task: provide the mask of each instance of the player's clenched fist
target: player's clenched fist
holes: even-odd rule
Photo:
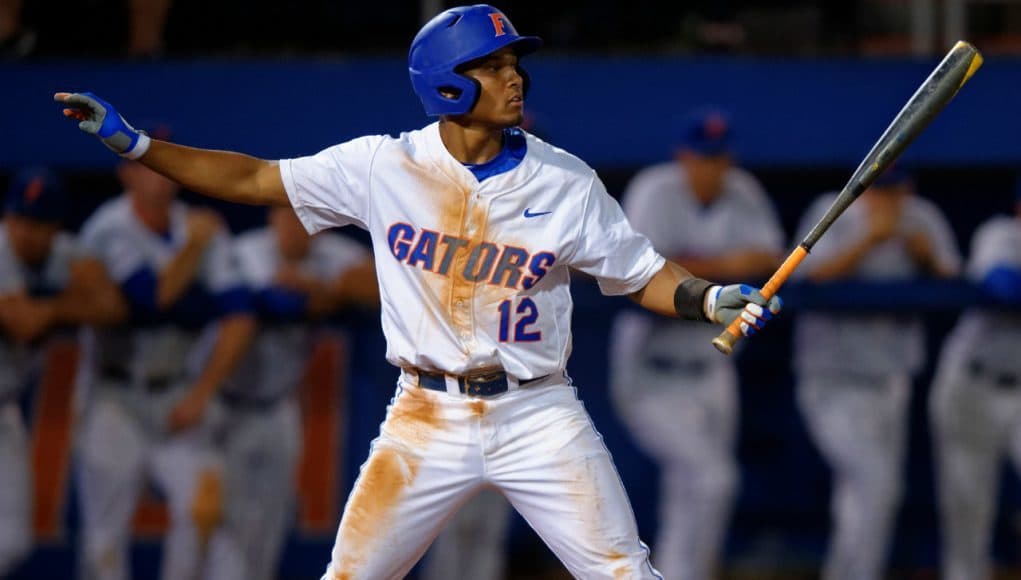
[[[193,241],[203,247],[207,244],[218,234],[224,230],[223,222],[219,215],[213,210],[202,208],[190,209],[187,218],[187,234],[189,241]]]
[[[61,93],[54,94],[54,100],[65,105],[63,112],[65,116],[79,121],[78,127],[84,132],[95,135],[111,150],[130,159],[137,159],[147,151],[150,144],[150,138],[143,132],[135,129],[116,111],[112,105],[91,93]]]
[[[767,301],[756,288],[743,284],[735,284],[724,286],[713,286],[707,291],[705,309],[707,317],[712,321],[727,326],[740,315],[742,321],[740,327],[743,334],[749,336],[762,329],[766,323],[775,315],[779,313],[782,307],[782,301],[776,295]]]

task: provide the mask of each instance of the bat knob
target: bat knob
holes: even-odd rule
[[[722,353],[729,356],[732,352],[737,339],[737,337],[724,330],[719,336],[712,340],[712,343],[715,348]]]

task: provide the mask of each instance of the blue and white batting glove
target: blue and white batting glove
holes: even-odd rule
[[[97,136],[109,149],[129,159],[137,159],[146,153],[151,143],[150,138],[142,131],[134,129],[115,109],[112,105],[90,92],[83,93],[56,93],[53,100],[64,104],[67,108],[62,111],[65,116],[79,120],[78,126],[82,131]]]
[[[756,288],[743,284],[735,284],[724,286],[711,286],[706,294],[705,312],[710,321],[727,326],[739,316],[741,317],[740,331],[746,336],[751,336],[764,327],[766,323],[779,313],[782,307],[782,301],[777,295],[767,301]]]

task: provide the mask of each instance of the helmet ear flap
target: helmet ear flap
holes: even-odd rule
[[[453,103],[456,103],[464,107],[466,104],[465,113],[471,112],[477,104],[481,96],[482,90],[481,83],[475,79],[456,72],[454,73],[458,78],[459,82],[457,87],[449,87],[456,90],[460,93],[452,100],[442,95],[439,97],[449,100]],[[445,87],[441,87],[437,91],[443,91]]]

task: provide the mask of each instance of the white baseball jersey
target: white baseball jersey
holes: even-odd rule
[[[997,372],[1010,372],[1021,375],[1021,359],[1018,354],[1021,343],[1021,312],[994,309],[972,308],[965,312],[946,342],[947,354],[956,358],[965,356],[980,363],[986,369]],[[971,253],[966,272],[967,277],[978,283],[995,268],[999,266],[1021,271],[1021,219],[1005,216],[998,216],[981,225],[973,236]]]
[[[711,257],[738,250],[753,249],[782,253],[784,240],[783,231],[768,196],[755,178],[743,169],[731,168],[725,175],[720,196],[706,207],[692,193],[684,168],[675,162],[666,162],[647,168],[636,175],[629,185],[624,200],[624,209],[633,226],[649,238],[658,252],[682,262],[685,256],[696,258]],[[628,342],[637,341],[636,353],[647,347],[661,347],[669,356],[713,361],[724,361],[710,343],[720,330],[712,325],[670,319],[629,312],[627,316],[643,317],[647,320],[641,332],[629,331]],[[654,343],[645,344],[652,332],[656,337]]]
[[[0,295],[17,292],[22,292],[29,296],[40,297],[53,295],[62,291],[68,283],[72,263],[82,257],[83,253],[74,238],[66,233],[59,233],[54,242],[47,261],[38,269],[26,267],[15,255],[4,226],[0,223]],[[0,403],[14,397],[23,385],[32,359],[32,349],[16,345],[0,332]]]
[[[795,364],[798,372],[826,372],[876,376],[902,372],[915,373],[925,361],[924,336],[920,319],[913,315],[870,314],[856,313],[841,315],[817,312],[807,312],[798,316],[795,327]],[[904,233],[923,231],[932,243],[936,259],[951,270],[958,270],[961,260],[951,228],[936,206],[926,199],[912,195],[905,200],[898,231]],[[805,278],[818,266],[838,255],[868,232],[868,209],[862,201],[851,205],[816,244],[794,276]],[[908,280],[921,275],[901,238],[895,237],[871,250],[849,277],[859,280],[887,281]],[[802,239],[831,205],[837,194],[831,193],[817,199],[803,217],[797,239]]]
[[[482,183],[444,148],[436,123],[396,138],[385,136],[362,137],[327,149],[314,156],[281,161],[280,170],[285,188],[299,218],[310,232],[353,223],[371,232],[381,291],[382,327],[388,343],[387,360],[396,366],[438,370],[457,375],[500,366],[517,379],[531,379],[563,370],[571,350],[569,266],[595,276],[604,294],[627,294],[640,290],[665,263],[647,239],[634,231],[593,170],[575,157],[527,134],[527,154],[516,169],[485,179]]]
[[[128,375],[133,382],[152,380],[175,380],[197,374],[205,356],[206,345],[196,348],[196,335],[205,322],[213,319],[217,313],[212,296],[197,300],[187,313],[169,314],[139,313],[130,291],[125,291],[134,307],[132,325],[95,329],[94,367],[101,375],[106,369],[117,368],[117,375]],[[84,245],[104,262],[113,279],[123,287],[131,277],[146,269],[155,277],[177,253],[186,240],[186,226],[187,205],[177,201],[172,208],[169,234],[162,236],[148,229],[136,216],[126,195],[104,203],[83,225],[81,237]],[[210,295],[214,295],[243,286],[229,237],[226,233],[217,236],[206,249],[195,285]]]
[[[261,401],[277,400],[292,391],[301,378],[311,349],[311,329],[306,318],[284,321],[276,321],[266,317],[260,317],[260,330],[245,360],[223,388],[224,392]],[[282,261],[274,232],[267,227],[241,235],[236,242],[236,253],[241,274],[245,283],[254,294],[258,313],[261,293],[274,289],[274,281]],[[313,237],[308,254],[299,264],[302,274],[323,282],[333,281],[347,270],[363,262],[368,256],[367,250],[358,242],[338,236],[325,234]]]

